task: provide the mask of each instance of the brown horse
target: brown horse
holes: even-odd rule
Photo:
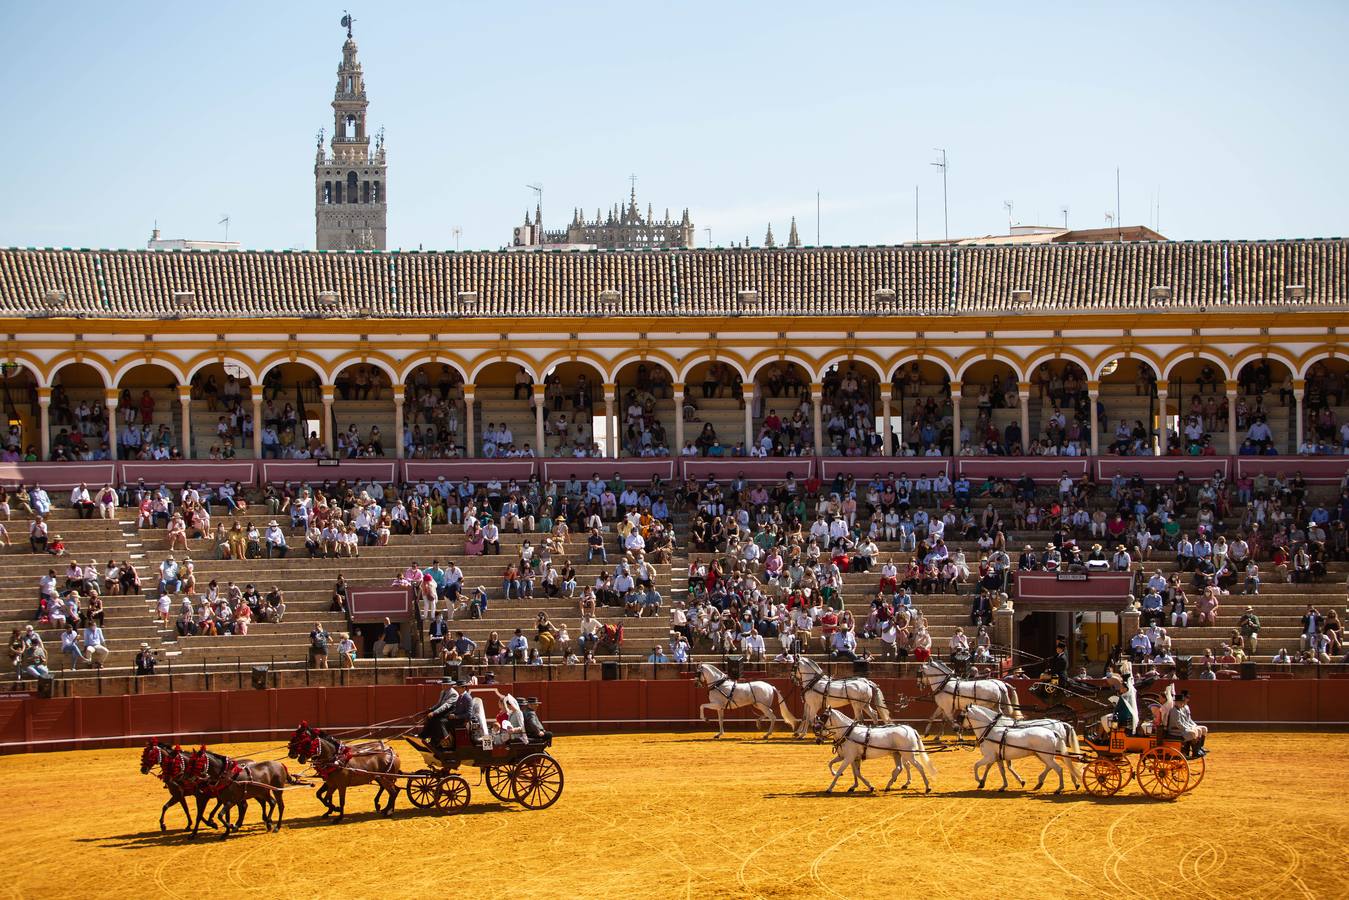
[[[156,740],[151,740],[143,750],[141,760],[141,774],[147,774],[156,767],[160,768],[158,776],[171,796],[163,806],[159,823],[161,831],[167,831],[165,817],[168,809],[176,804],[181,806],[187,819],[186,827],[195,836],[203,820],[203,813],[210,798],[193,782],[186,780],[188,756],[179,746],[171,746]],[[205,819],[206,824],[213,829],[217,827],[214,817],[220,808],[219,800]],[[187,805],[187,797],[195,797],[197,809],[195,820]]]
[[[242,827],[248,800],[256,800],[261,808],[266,831],[279,831],[284,817],[284,790],[287,785],[309,785],[290,774],[284,764],[278,761],[251,762],[234,760],[208,751],[203,747],[190,756],[189,771],[199,773],[209,792],[213,792],[226,811],[223,819],[226,836]],[[237,822],[231,826],[228,813],[236,806],[240,809]],[[273,810],[277,813],[275,822],[270,818]]]
[[[337,739],[302,722],[289,741],[289,755],[301,763],[312,762],[315,771],[324,783],[316,794],[326,807],[324,818],[336,811],[339,822],[344,814],[346,789],[375,782],[379,788],[374,800],[375,809],[387,816],[392,813],[402,783],[397,776],[401,773],[399,757],[392,747],[382,741],[373,741],[349,746]],[[381,799],[387,791],[388,803],[381,808]],[[338,797],[337,803],[331,802],[335,790]]]

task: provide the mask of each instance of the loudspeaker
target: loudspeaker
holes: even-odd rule
[[[1256,663],[1252,661],[1245,661],[1240,664],[1240,680],[1255,680],[1257,676]]]
[[[269,669],[268,665],[254,665],[251,670],[251,680],[252,686],[256,689],[267,689],[267,685]]]
[[[605,661],[601,663],[602,680],[619,680],[620,675],[618,663],[613,661]]]
[[[853,663],[853,670],[854,674],[864,676],[869,674],[870,670],[870,662],[867,660],[855,660]]]
[[[36,691],[37,696],[41,699],[49,699],[53,698],[54,682],[53,676],[47,675],[45,676],[39,676],[37,680]]]
[[[741,677],[743,668],[743,660],[739,658],[727,659],[727,674],[732,678],[737,679]]]

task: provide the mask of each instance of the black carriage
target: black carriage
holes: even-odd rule
[[[551,733],[536,739],[514,739],[486,748],[471,734],[466,724],[457,723],[451,734],[451,747],[435,748],[419,736],[407,735],[404,739],[423,756],[426,766],[408,776],[406,795],[414,806],[425,809],[436,808],[450,813],[468,805],[471,795],[470,783],[459,772],[466,767],[477,768],[490,794],[499,801],[517,803],[530,810],[544,809],[554,804],[561,795],[564,784],[563,768],[548,751],[552,742]]]

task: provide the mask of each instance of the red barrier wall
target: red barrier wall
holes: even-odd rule
[[[164,460],[160,461],[134,461],[117,463],[122,484],[133,484],[143,478],[147,485],[154,486],[162,483],[171,486],[179,486],[187,480],[195,484],[206,483],[212,486],[218,486],[226,481],[252,485],[257,481],[257,464],[253,461]]]
[[[349,481],[373,479],[383,483],[396,482],[399,472],[399,466],[397,460],[341,459],[334,464],[305,460],[264,460],[260,462],[262,482],[310,482],[337,481],[344,478]]]
[[[851,475],[860,480],[869,479],[878,473],[885,477],[894,477],[907,474],[911,479],[924,475],[935,477],[941,474],[952,475],[949,457],[890,457],[834,458],[820,458],[820,480],[829,481],[839,474]]]
[[[385,734],[399,733],[438,697],[436,683],[150,694],[40,700],[30,697],[0,697],[0,753],[137,745],[152,737],[170,737],[183,743],[281,739],[303,720],[329,729],[354,728]],[[498,685],[499,690],[542,699],[542,719],[558,732],[697,727],[698,709],[708,696],[692,679],[671,677],[654,680],[527,682]],[[1310,680],[1194,681],[1182,683],[1190,691],[1197,720],[1207,724],[1349,726],[1349,679]],[[877,678],[898,719],[925,720],[932,710],[912,679]],[[798,689],[783,679],[766,679],[779,688],[794,714],[802,708]],[[736,710],[725,717],[733,721],[754,718],[751,710]],[[903,709],[894,708],[899,697],[916,698]],[[1024,685],[1014,683],[1025,703]],[[744,680],[757,677],[746,671]]]
[[[1171,482],[1183,470],[1192,481],[1200,481],[1209,479],[1215,470],[1221,471],[1227,479],[1233,475],[1232,457],[1221,456],[1204,457],[1096,457],[1096,480],[1109,482],[1118,472],[1128,479],[1138,473],[1146,482]]]
[[[433,481],[443,474],[447,480],[457,483],[467,476],[474,483],[494,477],[502,481],[515,480],[526,481],[534,474],[536,461],[532,459],[470,459],[466,460],[405,460],[402,465],[404,481],[414,482],[423,480]],[[605,460],[595,460],[594,463],[603,463]]]
[[[1018,478],[1028,474],[1036,483],[1056,483],[1065,471],[1075,480],[1088,473],[1090,460],[1084,457],[1000,457],[961,457],[958,462],[959,472],[975,483],[991,475],[997,477]]]

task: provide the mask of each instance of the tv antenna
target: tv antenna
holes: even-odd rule
[[[540,182],[539,184],[527,184],[526,187],[535,193],[537,204],[536,211],[538,220],[536,224],[542,233],[542,204],[543,186]],[[540,236],[540,243],[542,241]]]
[[[1013,215],[1014,203],[1009,200],[1003,202],[1003,206],[1008,215],[1008,221],[1009,235],[1013,224]]]
[[[934,152],[941,152],[941,161],[930,163],[941,170],[943,182],[943,203],[944,225],[944,239],[949,241],[949,208],[947,190],[947,174],[948,168],[947,151],[943,148],[934,148]]]
[[[216,224],[224,226],[225,242],[228,242],[229,238],[230,215],[228,213],[222,214],[222,218]]]
[[[462,228],[456,225],[452,229],[452,235],[455,241],[455,249],[457,253],[460,249],[460,240],[462,233]]]
[[[1105,220],[1107,224],[1107,228],[1113,225],[1115,221],[1115,213],[1108,211],[1105,214]]]
[[[1063,206],[1059,209],[1063,217],[1064,225],[1064,229],[1068,231],[1069,225],[1068,227],[1069,207],[1067,206]]]

